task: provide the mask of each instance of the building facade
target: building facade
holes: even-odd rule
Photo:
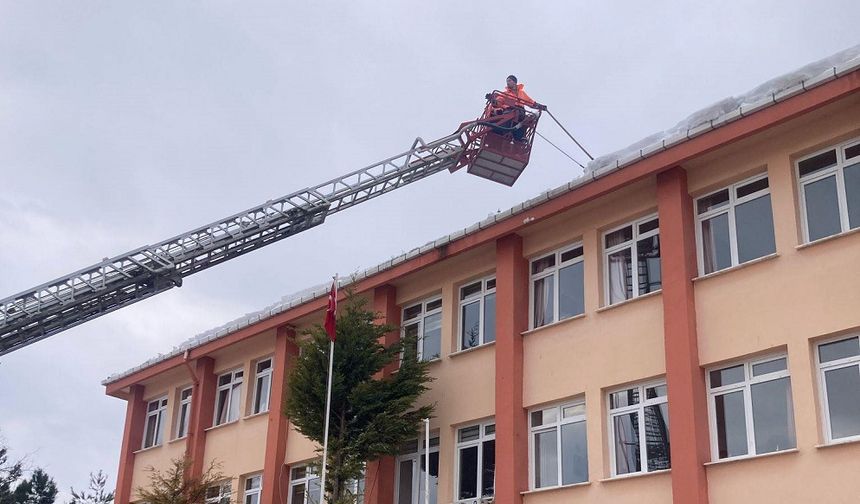
[[[765,106],[712,121],[709,127],[613,169],[598,172],[399,261],[380,266],[352,283],[387,322],[420,335],[420,356],[429,361],[434,382],[422,402],[437,403],[430,446],[430,501],[437,504],[489,501],[505,504],[603,503],[849,503],[860,498],[860,273],[860,70],[853,68],[774,99]],[[285,378],[301,330],[324,319],[325,295],[298,303],[104,382],[107,393],[128,401],[117,487],[117,504],[136,501],[134,489],[146,484],[146,467],[162,468],[185,453],[195,462],[190,471],[199,474],[210,461],[218,460],[229,479],[211,491],[210,501],[298,504],[318,503],[319,479],[307,464],[315,459],[315,446],[294,430],[279,411]],[[366,504],[418,504],[424,500],[424,444],[415,440],[398,456],[369,463],[361,486]]]

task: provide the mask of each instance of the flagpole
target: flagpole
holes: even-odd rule
[[[335,338],[333,334],[329,334],[330,341],[329,356],[329,362],[327,384],[327,392],[324,427],[324,437],[321,476],[321,504],[327,503],[326,492],[327,452],[330,415],[333,367],[334,347]],[[330,296],[333,296],[333,300],[330,299],[330,306],[333,301],[336,312],[337,290],[338,280],[337,275],[334,275],[332,290]],[[333,317],[336,313],[332,313]]]
[[[430,489],[429,491],[430,473],[430,418],[424,419],[425,429],[425,460],[424,483],[424,504],[430,504]]]
[[[325,504],[327,502],[326,495],[326,479],[327,457],[327,450],[329,426],[331,391],[333,365],[334,341],[330,341],[329,358],[328,376],[327,391],[327,395],[325,417],[323,459],[321,475],[321,504]]]

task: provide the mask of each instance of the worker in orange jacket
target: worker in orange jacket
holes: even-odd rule
[[[506,86],[504,90],[494,94],[489,94],[485,97],[490,101],[486,114],[488,116],[500,114],[512,109],[517,108],[521,109],[525,105],[542,110],[546,110],[546,106],[535,102],[524,90],[524,85],[518,82],[517,77],[513,75],[509,75],[506,80]],[[515,140],[521,140],[525,132],[520,129],[515,129],[513,135]],[[498,133],[503,133],[503,128],[493,128]],[[511,124],[499,125],[505,127]]]

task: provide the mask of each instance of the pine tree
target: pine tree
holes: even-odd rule
[[[430,379],[426,362],[417,361],[417,341],[413,338],[405,338],[387,348],[380,343],[382,336],[398,328],[374,324],[378,316],[366,308],[367,300],[350,293],[337,320],[333,371],[326,490],[328,502],[339,503],[354,502],[355,497],[346,490],[348,483],[360,479],[364,463],[388,455],[396,455],[401,444],[417,436],[423,419],[432,416],[434,405],[415,406],[417,399],[427,390]],[[318,325],[305,333],[310,338],[300,343],[301,352],[290,373],[284,413],[300,433],[322,446],[323,441],[329,350],[329,339],[324,329]],[[399,371],[387,377],[379,377],[380,371],[400,359]]]
[[[205,504],[207,490],[216,485],[223,479],[216,462],[212,461],[209,466],[200,477],[190,478],[187,475],[192,463],[188,458],[174,459],[169,467],[162,471],[157,470],[150,466],[146,470],[149,474],[150,485],[146,488],[140,487],[136,489],[138,500],[150,504]]]
[[[90,473],[90,480],[88,490],[77,491],[71,486],[72,500],[67,504],[113,504],[115,492],[106,490],[107,482],[107,477],[101,469],[96,473]]]
[[[20,482],[13,493],[14,501],[18,504],[53,504],[58,493],[58,489],[53,479],[44,470],[37,468],[33,472],[30,478]]]
[[[22,475],[23,467],[20,461],[14,462],[10,462],[8,456],[8,448],[0,444],[0,504],[14,504],[13,486]]]

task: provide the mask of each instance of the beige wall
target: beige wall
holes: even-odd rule
[[[801,249],[793,158],[860,133],[860,98],[852,98],[687,163],[689,188],[694,197],[757,173],[767,172],[770,180],[777,251],[775,258],[695,280],[700,362],[706,367],[781,348],[788,352],[799,451],[707,466],[712,504],[744,502],[853,502],[860,493],[860,480],[855,475],[860,457],[860,444],[817,449],[822,440],[811,340],[860,327],[860,232]],[[656,212],[655,180],[651,177],[530,227],[523,231],[525,256],[532,257],[581,240],[584,246],[585,315],[524,334],[524,406],[530,408],[584,396],[587,413],[590,485],[525,494],[527,504],[575,502],[652,503],[671,502],[671,473],[602,481],[609,477],[606,390],[663,376],[665,372],[662,299],[660,292],[608,308],[604,308],[601,235],[607,229]],[[430,426],[441,435],[439,504],[453,499],[455,428],[494,415],[494,345],[457,354],[458,287],[495,271],[495,248],[489,244],[394,281],[400,307],[436,294],[443,297],[442,358],[429,366],[435,380],[423,402],[437,403],[436,417]],[[224,461],[224,473],[238,475],[262,470],[266,431],[265,417],[255,417],[213,429],[207,435],[206,457]],[[216,355],[216,372],[245,366],[245,401],[253,380],[251,360],[270,354],[275,335],[267,334],[230,347]],[[286,463],[295,464],[315,458],[314,446],[291,428],[288,437]],[[189,381],[183,372],[171,372],[147,384],[147,399]],[[170,445],[138,454],[134,483],[138,486],[143,465],[159,465],[175,449]],[[302,325],[319,321],[320,313],[299,320]]]

